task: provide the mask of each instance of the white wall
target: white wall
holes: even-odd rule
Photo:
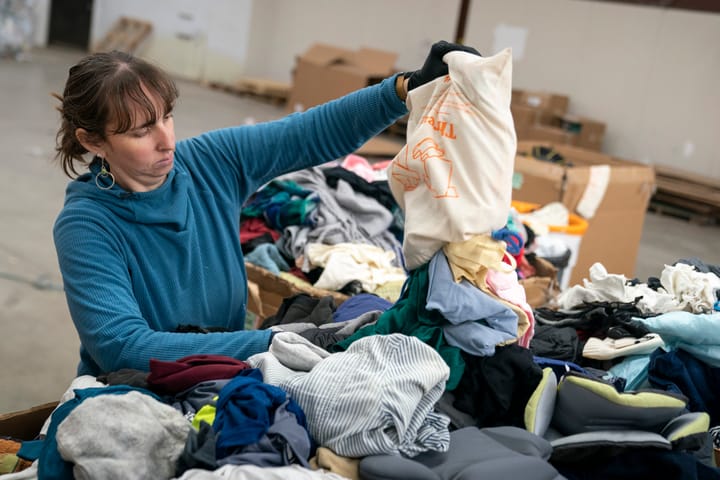
[[[720,15],[678,10],[574,0],[546,0],[531,2],[519,0],[484,0],[473,2],[466,40],[484,51],[493,44],[493,35],[498,24],[515,26],[527,32],[525,56],[514,63],[514,85],[519,88],[550,90],[570,95],[570,112],[596,118],[608,123],[604,150],[614,155],[653,164],[674,166],[720,179],[720,163],[717,152],[720,147],[720,90],[717,86],[720,78]]]
[[[151,22],[153,26],[152,35],[143,47],[141,55],[158,63],[176,75],[188,79],[230,82],[243,74],[248,50],[248,35],[250,28],[252,0],[206,0],[202,2],[191,0],[125,0],[121,2],[108,0],[95,0],[91,34],[91,43],[99,41],[112,27],[114,23],[121,15]]]
[[[514,85],[519,88],[553,91],[570,95],[570,112],[603,120],[608,126],[603,150],[611,154],[648,163],[676,166],[720,180],[720,162],[716,161],[720,145],[720,89],[716,86],[720,77],[720,15],[580,0],[474,0],[471,5],[464,42],[489,55],[508,45],[515,46]],[[368,46],[397,52],[399,70],[419,68],[432,42],[439,39],[453,40],[460,0],[252,0],[126,0],[122,1],[96,0],[91,39],[97,42],[121,14],[152,21],[155,32],[143,53],[176,74],[190,79],[231,82],[243,74],[290,82],[295,58],[314,42],[326,42],[350,48]]]
[[[316,42],[329,43],[348,48],[356,48],[364,46],[398,52],[397,68],[401,69],[418,68],[422,63],[432,43],[439,39],[453,39],[459,0],[432,1],[426,0],[365,0],[361,1],[343,0],[256,0],[254,6],[250,47],[247,66],[248,74],[265,76],[283,81],[290,81],[290,73],[296,57]]]
[[[50,5],[50,0],[33,0],[32,4],[32,8],[34,12],[34,26],[35,30],[34,35],[34,45],[39,46],[45,45],[47,41],[49,25]]]

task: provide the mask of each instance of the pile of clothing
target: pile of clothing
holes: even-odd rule
[[[521,281],[535,268],[524,250],[529,238],[510,210],[516,138],[510,111],[512,57],[508,49],[490,58],[448,54],[449,76],[409,92],[408,143],[392,162],[375,166],[356,158],[279,177],[254,194],[242,211],[240,238],[247,261],[320,288],[346,291],[351,296],[338,306],[330,296],[293,295],[258,326],[273,330],[269,351],[241,360],[216,355],[193,355],[170,362],[151,360],[147,371],[125,370],[75,379],[35,441],[21,441],[14,458],[33,462],[7,479],[33,478],[282,479],[429,479],[522,478],[528,480],[635,478],[720,479],[720,470],[712,466],[710,428],[719,425],[720,314],[716,296],[720,286],[717,267],[680,262],[645,284],[607,273],[601,263],[593,266],[589,280],[562,293],[555,308],[531,306]]]

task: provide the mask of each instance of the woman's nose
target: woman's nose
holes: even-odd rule
[[[173,122],[169,122],[165,124],[161,123],[156,130],[158,133],[157,138],[158,148],[162,150],[174,149],[175,139]]]

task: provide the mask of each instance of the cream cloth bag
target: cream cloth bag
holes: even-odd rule
[[[410,113],[407,128],[407,143],[388,167],[388,179],[392,193],[405,215],[403,250],[406,268],[412,270],[428,262],[436,251],[448,243],[465,241],[476,235],[487,234],[506,225],[511,206],[512,180],[517,141],[510,106],[512,83],[512,60],[510,48],[490,57],[482,57],[465,52],[456,51],[446,54],[443,59],[449,66],[449,75],[432,81],[409,92],[407,102]]]

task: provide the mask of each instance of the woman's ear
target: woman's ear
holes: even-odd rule
[[[89,152],[95,155],[103,156],[100,150],[101,150],[102,142],[97,139],[95,135],[91,134],[82,128],[77,128],[75,131],[75,135],[80,144]]]

